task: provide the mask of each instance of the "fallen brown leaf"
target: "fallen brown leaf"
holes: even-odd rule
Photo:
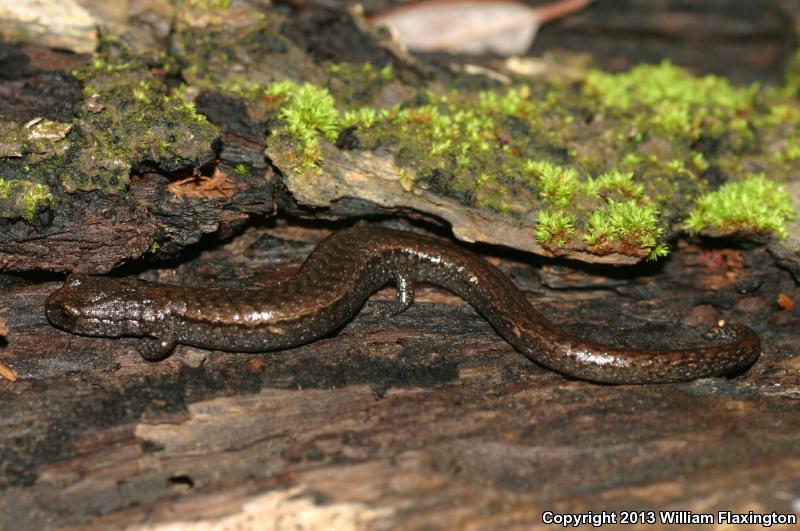
[[[793,311],[795,305],[795,300],[785,293],[779,292],[777,299],[777,304],[783,309],[789,312]]]
[[[369,20],[375,24],[387,26],[409,50],[424,52],[446,51],[470,54],[494,53],[505,56],[524,54],[533,42],[540,26],[551,20],[563,17],[586,7],[592,0],[566,0],[538,7],[531,7],[521,2],[509,0],[427,0],[411,4],[406,4],[386,12],[373,15]]]
[[[10,367],[4,363],[0,362],[0,376],[10,381],[16,381],[17,377],[17,373]]]

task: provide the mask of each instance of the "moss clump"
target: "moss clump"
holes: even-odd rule
[[[39,208],[43,206],[48,206],[52,201],[52,195],[49,189],[44,185],[37,183],[29,187],[27,191],[22,196],[22,200],[25,206],[25,211],[24,216],[26,220],[31,221]]]
[[[383,113],[380,111],[370,107],[361,107],[354,110],[347,110],[345,113],[342,121],[343,127],[353,127],[368,128],[375,124],[380,119],[383,117]]]
[[[403,84],[409,73],[381,71],[379,66],[341,63],[327,67],[325,80],[310,86],[290,81],[250,87],[255,100],[261,100],[268,122],[273,125],[266,149],[279,165],[313,180],[326,166],[325,156],[337,156],[333,141],[349,150],[393,154],[403,190],[412,193],[426,190],[458,201],[466,206],[490,210],[518,226],[534,226],[538,240],[553,252],[619,253],[655,259],[668,251],[661,239],[671,220],[686,218],[695,199],[709,190],[704,174],[740,178],[739,162],[745,157],[753,168],[789,173],[800,169],[800,157],[793,133],[800,132],[800,111],[797,102],[753,86],[741,88],[715,76],[697,77],[665,61],[659,65],[642,65],[622,74],[588,70],[580,81],[555,77],[510,87],[484,82],[474,91],[467,82],[432,83],[422,87]]]
[[[786,88],[788,91],[796,96],[800,96],[800,49],[797,49],[788,62],[785,70]],[[800,27],[797,31],[798,38],[800,38]]]
[[[327,89],[307,83],[299,86],[290,79],[270,86],[265,91],[266,95],[282,102],[278,116],[285,122],[284,131],[299,142],[298,148],[304,161],[304,166],[314,165],[322,156],[319,144],[319,134],[323,135],[325,139],[331,142],[335,141],[339,134],[340,128],[340,117],[333,97]]]
[[[560,207],[566,207],[572,199],[579,186],[578,175],[574,168],[558,166],[548,162],[538,161],[527,161],[524,168],[534,174],[538,177],[538,183],[542,199]]]
[[[667,248],[660,240],[664,232],[659,218],[662,207],[674,208],[675,194],[696,195],[697,175],[709,168],[702,154],[687,150],[682,159],[653,152],[643,154],[627,149],[616,167],[604,161],[595,172],[567,162],[572,153],[567,150],[566,159],[556,156],[557,150],[543,153],[542,146],[553,141],[552,132],[576,127],[573,117],[557,107],[554,98],[564,97],[565,91],[556,86],[536,94],[531,86],[471,93],[452,90],[444,94],[422,89],[408,102],[387,108],[369,106],[353,100],[348,92],[342,102],[324,87],[284,81],[265,86],[261,91],[279,122],[267,145],[290,168],[311,178],[325,166],[321,141],[334,142],[344,130],[357,138],[356,149],[390,149],[395,155],[395,163],[403,169],[401,183],[408,192],[421,188],[453,197],[466,205],[488,209],[507,217],[530,223],[535,212],[536,237],[548,250],[579,249],[598,254],[620,253],[653,258],[666,254]],[[370,83],[362,82],[364,94],[376,93],[371,83],[379,85],[385,81],[374,69],[355,66],[331,68],[336,74],[361,72]],[[657,178],[649,178],[649,171],[657,172]]]
[[[664,60],[660,65],[640,65],[622,75],[598,71],[591,71],[584,81],[584,93],[594,98],[607,109],[625,114],[635,112],[637,124],[671,136],[698,138],[703,134],[719,137],[728,128],[747,128],[747,122],[743,117],[750,113],[758,87],[736,88],[727,80],[714,76],[696,77]]]
[[[546,248],[552,250],[557,250],[565,246],[575,233],[575,217],[562,209],[556,209],[554,210],[544,210],[540,211],[537,218],[536,235],[537,240]]]
[[[23,218],[30,222],[39,210],[52,204],[53,196],[48,186],[38,183],[34,183],[23,180],[0,178],[0,216]]]
[[[208,10],[219,9],[227,10],[231,8],[231,4],[232,0],[186,0],[186,7],[188,7],[206,11]]]
[[[606,196],[610,194],[618,194],[633,198],[638,198],[644,195],[644,185],[634,181],[634,172],[624,172],[614,169],[601,174],[597,179],[588,178],[584,186],[587,194],[597,196]]]
[[[550,250],[555,251],[567,245],[575,246],[582,240],[592,252],[600,255],[615,252],[632,255],[645,256],[651,259],[667,255],[668,249],[660,240],[664,230],[659,223],[659,212],[644,193],[644,185],[634,179],[634,173],[610,170],[595,178],[588,177],[582,181],[574,169],[545,162],[530,162],[525,165],[538,179],[540,196],[549,207],[539,212],[537,220],[537,240]]]
[[[640,255],[645,252],[648,259],[653,260],[667,255],[669,251],[668,247],[658,239],[663,235],[663,229],[659,225],[658,212],[653,205],[641,204],[634,200],[619,202],[609,199],[609,205],[594,211],[589,215],[584,228],[583,240],[596,254],[605,254],[611,252],[621,252],[627,254]]]
[[[786,222],[796,217],[796,210],[784,186],[768,179],[762,174],[753,175],[742,181],[727,183],[718,190],[704,195],[699,198],[690,212],[686,225],[691,231],[696,232],[712,229],[721,234],[730,234],[738,232],[757,233],[773,233],[780,238],[787,238]]]
[[[601,208],[592,212],[589,216],[586,223],[583,239],[587,245],[593,247],[600,252],[607,252],[611,250],[616,240],[616,236],[610,222],[606,208]]]
[[[658,212],[654,206],[647,204],[641,204],[633,200],[622,202],[617,202],[609,200],[608,220],[614,236],[620,241],[623,247],[631,249],[633,254],[638,250],[647,250],[648,258],[653,259],[667,254],[666,246],[657,242],[664,230],[659,226]]]
[[[59,122],[38,117],[23,125],[5,124],[0,131],[18,131],[0,143],[0,168],[4,181],[0,202],[0,217],[18,217],[32,221],[38,211],[79,190],[97,190],[103,193],[118,193],[127,187],[132,169],[142,164],[168,172],[201,165],[212,160],[215,155],[213,147],[219,133],[184,95],[184,87],[170,88],[164,79],[152,70],[147,60],[135,56],[124,47],[109,43],[92,63],[72,73],[82,84],[83,101],[75,105],[76,113],[71,121]]]
[[[170,90],[162,80],[153,75],[144,60],[128,56],[127,50],[115,48],[107,51],[107,55],[117,54],[122,56],[113,60],[105,56],[98,57],[91,65],[75,72],[76,77],[84,82],[83,92],[87,103],[77,120],[80,134],[74,138],[78,150],[72,155],[77,158],[68,166],[74,170],[66,172],[59,178],[67,191],[100,189],[105,190],[120,190],[126,186],[131,168],[144,160],[165,171],[173,171],[207,162],[214,157],[212,147],[219,133],[183,94],[183,86]]]

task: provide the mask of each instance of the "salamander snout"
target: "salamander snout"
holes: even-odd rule
[[[61,325],[65,325],[69,323],[74,322],[81,317],[81,311],[79,307],[69,301],[57,296],[57,292],[48,298],[46,305],[46,315],[48,319],[55,324]]]
[[[139,336],[142,332],[138,319],[142,313],[142,306],[139,301],[146,296],[139,293],[138,288],[141,281],[134,279],[116,279],[102,276],[82,275],[70,275],[59,289],[49,295],[45,303],[47,319],[54,325],[71,332],[89,335],[115,336],[131,334]]]
[[[54,324],[63,327],[69,328],[79,322],[85,315],[85,309],[90,307],[88,303],[94,295],[81,287],[88,277],[73,274],[69,276],[61,288],[50,294],[45,303],[46,313],[47,318]]]

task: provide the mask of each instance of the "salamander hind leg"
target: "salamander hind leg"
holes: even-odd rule
[[[414,285],[409,275],[404,274],[400,274],[395,278],[396,290],[395,300],[384,304],[375,311],[377,315],[383,317],[389,317],[400,314],[409,308],[412,304],[414,300]]]

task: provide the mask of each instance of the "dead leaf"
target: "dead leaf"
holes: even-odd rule
[[[372,16],[369,20],[374,24],[387,26],[409,50],[424,52],[446,51],[468,54],[478,54],[493,53],[505,56],[524,54],[530,47],[540,26],[548,21],[562,17],[585,8],[592,0],[563,0],[556,3],[538,7],[531,7],[521,2],[501,0],[427,0],[422,2],[404,5],[386,12]]]
[[[233,180],[229,179],[229,175],[218,168],[215,168],[212,176],[199,175],[193,175],[170,183],[167,188],[172,193],[176,195],[185,196],[213,198],[225,197],[226,198],[232,197],[241,187],[236,184]]]
[[[17,373],[10,367],[4,363],[0,362],[0,376],[10,381],[16,381],[17,377]]]
[[[783,309],[789,312],[793,311],[795,305],[795,301],[788,295],[786,293],[780,292],[777,298],[777,304]]]
[[[250,361],[249,366],[249,370],[252,374],[256,374],[260,373],[266,362],[263,357],[259,356],[259,357],[254,358]]]

